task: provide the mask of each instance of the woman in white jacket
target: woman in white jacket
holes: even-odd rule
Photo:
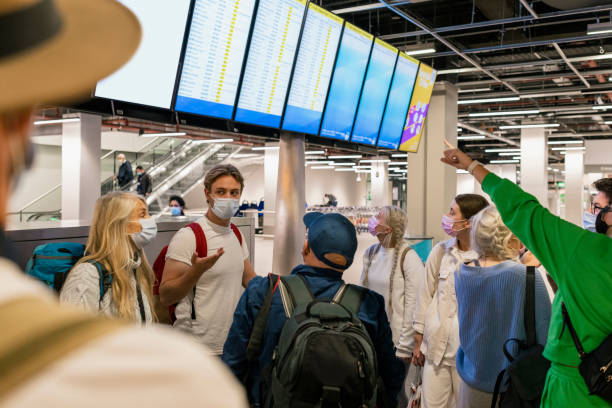
[[[378,238],[379,242],[367,249],[364,258],[364,267],[361,279],[362,285],[381,294],[385,298],[386,311],[391,326],[393,342],[396,347],[397,356],[405,362],[408,368],[413,353],[414,333],[412,323],[417,292],[424,274],[424,265],[419,257],[403,238],[406,230],[406,214],[399,208],[395,206],[385,206],[378,215],[371,218],[369,224],[369,232]],[[399,406],[404,407],[408,404],[403,392],[399,397]]]

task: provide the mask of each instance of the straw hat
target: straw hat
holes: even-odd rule
[[[124,6],[113,0],[0,0],[0,112],[29,107],[41,103],[59,103],[87,97],[98,80],[107,76],[127,62],[136,50],[140,41],[141,31],[137,18]]]

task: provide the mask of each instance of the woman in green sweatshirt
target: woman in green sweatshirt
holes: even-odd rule
[[[551,322],[544,356],[552,362],[547,378],[541,407],[611,407],[602,398],[589,395],[586,385],[578,370],[580,360],[568,329],[563,330],[561,303],[564,302],[585,351],[590,352],[599,346],[612,331],[612,227],[608,228],[607,235],[595,233],[585,230],[552,214],[538,202],[536,198],[520,189],[517,185],[490,172],[480,164],[447,143],[449,149],[445,151],[442,161],[459,169],[468,170],[482,185],[483,190],[488,193],[498,209],[504,222],[510,229],[540,261],[558,285],[558,291],[554,299]],[[608,225],[612,225],[612,211],[603,219]]]

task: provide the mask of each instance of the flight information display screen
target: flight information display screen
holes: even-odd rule
[[[318,135],[322,115],[337,51],[343,24],[342,18],[310,2],[303,32],[284,117],[282,128],[286,130]]]
[[[320,133],[322,137],[348,141],[350,137],[353,125],[365,74],[368,64],[373,39],[372,35],[347,22],[344,29],[331,84]]]
[[[290,76],[306,6],[306,0],[260,0],[248,54],[246,67],[235,117],[236,121],[277,128],[279,127],[285,102]]]
[[[119,0],[137,16],[142,28],[142,39],[136,52],[129,62],[117,71],[97,84],[95,96],[116,100],[169,109],[171,104],[190,5],[190,0],[178,0],[170,2],[163,0],[149,0],[145,2],[140,0]]]
[[[421,64],[419,68],[418,74],[411,100],[409,110],[403,131],[399,150],[409,152],[417,152],[424,126],[436,77],[436,71],[427,65]]]
[[[351,142],[359,143],[369,145],[375,145],[377,141],[378,135],[384,112],[396,62],[398,50],[390,45],[381,40],[376,39],[373,47],[362,93],[352,135]]]
[[[236,96],[255,4],[255,0],[196,0],[178,92],[174,110],[190,113],[228,119],[232,118]]]
[[[408,110],[419,65],[418,61],[400,52],[397,62],[380,131],[377,146],[396,150],[399,146]]]

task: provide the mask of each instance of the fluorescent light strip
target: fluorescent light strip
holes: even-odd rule
[[[341,172],[355,172],[355,170],[351,168],[337,168],[335,169],[334,170],[334,171]]]
[[[471,113],[467,116],[472,117],[480,117],[499,116],[503,116],[520,115],[537,114],[541,112],[538,110],[519,110],[517,111],[507,111],[489,112]]]
[[[408,154],[406,153],[403,153],[399,154],[392,154],[391,157],[394,158],[407,158],[408,156]]]
[[[278,146],[263,146],[259,147],[254,147],[250,150],[256,151],[271,150],[278,150],[281,148]]]
[[[172,132],[168,133],[144,133],[139,136],[144,137],[171,137],[182,136],[186,136],[186,132]]]
[[[502,148],[498,149],[486,149],[485,152],[488,153],[494,153],[511,152],[520,152],[521,150],[522,149],[505,148]]]
[[[230,143],[234,141],[235,140],[230,138],[228,139],[219,139],[199,140],[194,140],[195,143],[200,144],[205,144],[224,143]]]
[[[515,125],[511,125],[501,126],[498,128],[502,130],[509,129],[517,129],[538,128],[551,128],[558,127],[561,125],[557,123],[551,123],[549,124],[533,124]]]
[[[489,91],[492,89],[489,87],[485,88],[481,88],[467,89],[459,89],[458,92],[459,93],[479,92],[484,92]]]
[[[597,110],[603,110],[612,109],[612,105],[595,105],[597,106],[593,106],[592,109]]]
[[[33,124],[38,126],[43,125],[61,124],[66,123],[72,123],[79,122],[81,118],[64,118],[66,119],[45,120],[35,121]]]
[[[339,163],[333,162],[330,164],[332,164],[336,166],[353,166],[356,164],[354,163],[345,163],[347,162]]]
[[[313,166],[309,168],[316,170],[323,169],[334,169],[334,167],[332,166]]]
[[[327,157],[330,159],[360,159],[364,156],[360,155],[332,155]]]
[[[480,135],[471,135],[467,136],[459,136],[458,135],[457,140],[481,140],[486,139],[486,136]]]
[[[389,166],[407,166],[407,162],[403,162],[399,161],[401,162],[391,162],[390,161]]]
[[[604,124],[607,125],[612,125],[612,121],[605,121]]]
[[[584,142],[580,140],[567,140],[565,141],[547,141],[548,145],[554,145],[573,144],[581,144]]]
[[[305,164],[308,165],[312,165],[323,164],[330,165],[335,163],[332,161],[306,161]]]
[[[462,128],[458,127],[457,128],[457,132],[461,132],[464,130]]]
[[[361,160],[360,163],[389,163],[392,161],[388,159],[373,159],[371,160]]]
[[[513,156],[512,159],[515,160],[520,160],[521,158],[521,156]]]
[[[409,56],[420,55],[434,53],[437,51],[433,48],[426,48],[428,49],[414,50],[408,51],[404,51],[405,54]]]
[[[589,24],[587,26],[587,35],[596,35],[601,34],[612,33],[612,22],[608,21],[610,22],[599,23]]]
[[[464,100],[459,100],[456,104],[463,105],[467,104],[484,103],[500,102],[519,101],[520,97],[516,96],[517,97],[511,97],[489,98],[478,99]]]
[[[499,152],[498,155],[501,156],[515,156],[521,152],[519,151],[517,152]]]
[[[492,160],[488,163],[493,164],[509,164],[518,163],[521,161],[519,160]]]
[[[306,150],[305,155],[323,155],[326,153],[323,151],[307,151]]]
[[[557,148],[553,148],[550,150],[557,151],[581,151],[587,149],[584,147],[559,147]]]
[[[372,171],[368,170],[365,170],[355,169],[355,173],[369,173]]]

